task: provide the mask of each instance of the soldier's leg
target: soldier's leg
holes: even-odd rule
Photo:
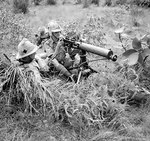
[[[61,64],[55,59],[54,60],[53,58],[52,63],[56,69],[58,71],[67,77],[72,81],[76,82],[77,80],[77,79],[76,75],[72,74]]]
[[[53,58],[52,63],[56,69],[57,70],[61,73],[68,77],[72,76],[71,75],[71,73],[62,65],[55,59],[54,60]]]

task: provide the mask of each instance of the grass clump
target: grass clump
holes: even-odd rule
[[[35,6],[40,5],[41,0],[34,0],[34,4]]]
[[[46,3],[48,5],[56,5],[57,4],[56,0],[47,0]]]
[[[90,4],[90,1],[88,0],[84,0],[83,3],[83,8],[88,8]]]
[[[26,14],[28,12],[29,0],[13,0],[13,7],[14,13],[21,13]]]
[[[11,64],[10,67],[5,68],[5,73],[4,73],[0,76],[3,76],[2,83],[2,95],[0,96],[4,96],[7,97],[5,103],[6,104],[11,106],[15,106],[15,107],[23,110],[30,110],[27,108],[30,108],[37,112],[37,110],[35,106],[32,105],[37,104],[37,102],[36,102],[38,99],[38,104],[39,104],[43,107],[41,104],[45,104],[44,105],[49,102],[52,102],[52,97],[50,89],[46,86],[50,85],[50,82],[44,79],[41,80],[37,75],[37,70],[35,69],[30,70],[30,68],[26,69],[24,69],[21,67],[14,64]]]
[[[134,4],[141,7],[150,7],[150,1],[148,0],[132,0],[131,3],[132,4]]]

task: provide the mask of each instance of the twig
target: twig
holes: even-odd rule
[[[79,82],[81,77],[82,71],[80,71],[78,76],[77,85]]]
[[[4,55],[9,62],[11,62],[11,61],[8,56],[4,53],[3,55]]]
[[[126,51],[126,49],[123,44],[120,32],[119,35],[119,39],[121,43],[124,50]]]

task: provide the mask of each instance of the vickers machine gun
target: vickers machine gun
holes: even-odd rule
[[[117,55],[114,55],[112,50],[103,48],[89,44],[82,42],[84,41],[80,39],[78,35],[77,37],[76,35],[72,37],[71,38],[69,34],[68,36],[64,36],[66,37],[61,39],[64,41],[64,45],[67,51],[71,50],[69,54],[70,54],[72,60],[76,54],[79,53],[80,55],[81,60],[80,61],[79,65],[76,67],[69,68],[69,70],[77,69],[82,70],[78,72],[82,72],[83,70],[90,69],[90,74],[85,75],[88,77],[91,73],[95,72],[93,73],[98,73],[97,71],[91,68],[88,64],[86,57],[86,53],[88,52],[98,55],[105,58],[99,60],[101,60],[107,59],[109,60],[116,61],[117,59]],[[81,76],[81,75],[82,74],[78,75]],[[100,59],[96,59],[98,60]],[[72,53],[73,52],[75,53]]]
[[[70,47],[76,49],[82,50],[84,54],[85,53],[88,52],[99,55],[100,56],[104,57],[109,60],[116,61],[117,59],[117,55],[114,55],[112,50],[111,49],[107,49],[103,48],[93,45],[85,43],[77,37],[69,38],[71,37],[67,36],[64,38],[63,39],[66,47]]]

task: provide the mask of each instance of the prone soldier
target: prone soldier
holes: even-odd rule
[[[16,56],[17,63],[15,64],[19,65],[22,69],[26,69],[27,67],[27,69],[34,70],[35,76],[37,79],[41,79],[40,71],[48,71],[49,68],[48,67],[46,62],[41,57],[36,54],[37,50],[39,49],[37,45],[35,45],[28,40],[28,39],[25,38],[19,43],[18,48],[18,52]]]

